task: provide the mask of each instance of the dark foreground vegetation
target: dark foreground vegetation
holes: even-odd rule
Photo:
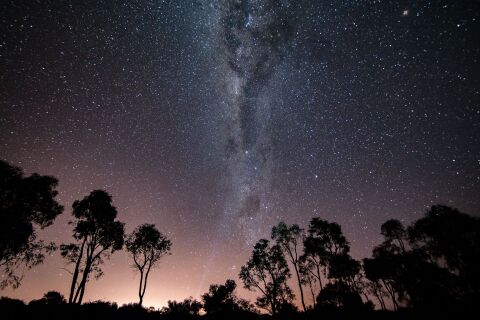
[[[64,209],[55,201],[57,180],[53,177],[35,174],[25,177],[21,169],[0,160],[0,288],[17,287],[22,283],[23,270],[28,270],[43,262],[46,254],[58,250],[70,268],[72,276],[70,290],[63,295],[55,291],[48,292],[41,298],[27,303],[5,297],[0,298],[0,319],[233,319],[451,319],[476,319],[479,313],[480,293],[480,219],[446,206],[436,205],[428,209],[425,215],[407,227],[397,220],[388,220],[380,227],[384,241],[374,248],[371,257],[358,261],[351,257],[349,243],[343,234],[340,225],[316,217],[312,219],[306,229],[281,222],[273,227],[269,239],[261,239],[256,243],[248,260],[242,267],[239,276],[244,288],[255,292],[258,296],[254,304],[236,295],[236,281],[228,280],[223,284],[212,285],[199,301],[189,298],[179,302],[171,301],[161,310],[147,309],[142,306],[148,283],[148,276],[158,262],[170,253],[173,244],[154,225],[146,224],[140,225],[130,234],[125,234],[124,224],[116,219],[117,211],[109,194],[102,190],[96,190],[72,204],[72,242],[63,244],[47,243],[37,239],[37,229],[48,227]],[[102,266],[112,254],[125,248],[132,260],[131,264],[140,274],[140,283],[131,288],[138,293],[138,303],[119,306],[114,303],[102,301],[88,302],[83,301],[88,282],[102,276]]]

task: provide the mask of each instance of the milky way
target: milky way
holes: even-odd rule
[[[219,2],[216,8],[220,11],[217,32],[222,55],[225,59],[225,78],[229,102],[225,130],[225,156],[227,160],[227,176],[232,187],[225,213],[234,217],[247,235],[247,242],[252,243],[258,234],[255,227],[262,224],[263,216],[268,208],[268,194],[270,190],[272,164],[271,117],[272,110],[269,96],[261,94],[282,58],[288,41],[293,31],[293,7],[289,1],[280,1],[264,0],[260,1],[233,0]]]

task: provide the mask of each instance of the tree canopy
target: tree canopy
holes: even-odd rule
[[[37,228],[43,229],[51,225],[57,216],[63,212],[63,207],[56,201],[58,180],[51,176],[44,176],[34,173],[29,176],[25,176],[22,170],[0,159],[0,269],[4,275],[0,282],[0,289],[8,286],[19,287],[23,274],[22,267],[29,269],[43,262],[46,253],[52,252],[55,248],[53,243],[45,243],[37,238]]]
[[[246,289],[253,290],[257,290],[261,292],[261,296],[257,297],[257,306],[268,311],[273,314],[277,314],[282,309],[283,305],[291,303],[294,297],[293,293],[287,283],[291,276],[291,274],[281,248],[279,245],[270,245],[268,240],[262,239],[255,244],[251,257],[241,269],[239,276],[243,282]]]
[[[75,220],[70,223],[74,225],[73,234],[73,238],[78,242],[67,244],[61,244],[61,255],[66,259],[68,264],[74,264],[74,270],[72,274],[72,280],[69,298],[69,303],[76,303],[81,304],[84,294],[86,285],[92,271],[96,279],[103,275],[101,266],[105,258],[109,258],[111,254],[118,250],[122,249],[124,242],[124,224],[116,220],[117,212],[116,208],[112,204],[112,198],[108,193],[102,190],[95,190],[81,200],[75,201],[72,206],[73,209],[72,214]]]
[[[126,248],[132,257],[134,262],[134,266],[140,273],[140,281],[138,294],[139,296],[139,304],[142,305],[146,290],[149,273],[156,265],[162,257],[170,253],[172,243],[168,238],[155,228],[154,224],[142,224],[135,229],[127,238],[126,243]]]

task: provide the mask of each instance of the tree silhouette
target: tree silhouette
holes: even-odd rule
[[[111,254],[123,248],[124,224],[115,220],[117,215],[117,210],[112,204],[111,196],[106,192],[102,190],[94,190],[90,194],[79,201],[75,201],[72,206],[73,210],[72,214],[75,219],[74,223],[73,236],[77,243],[61,244],[61,255],[70,263],[74,264],[74,270],[72,274],[72,280],[69,298],[69,303],[74,303],[81,304],[83,299],[86,284],[89,280],[90,273],[93,271],[96,278],[100,278],[103,274],[101,266],[105,258],[109,258]]]
[[[404,297],[404,290],[400,281],[403,265],[403,257],[396,253],[392,246],[390,245],[381,244],[374,249],[373,254],[373,258],[365,258],[363,261],[363,266],[366,277],[375,284],[375,288],[380,292],[384,291],[377,286],[382,286],[388,293],[391,299],[395,311],[399,308],[398,300]]]
[[[63,212],[63,207],[54,199],[58,193],[55,189],[58,183],[56,178],[49,176],[42,176],[35,173],[27,177],[23,175],[23,170],[4,161],[0,160],[0,266],[3,276],[0,282],[0,288],[2,289],[8,286],[15,288],[19,286],[23,276],[22,267],[29,269],[43,262],[45,254],[55,250],[55,245],[51,243],[47,244],[37,239],[36,227],[44,228],[50,226],[58,215]]]
[[[349,287],[351,291],[356,291],[356,276],[359,274],[361,267],[360,263],[351,257],[349,254],[345,253],[346,254],[340,254],[332,255],[329,260],[329,278],[334,279]]]
[[[66,303],[66,301],[63,295],[57,291],[48,291],[48,292],[44,294],[43,299],[45,300],[45,304],[52,305],[56,305]]]
[[[343,255],[348,253],[350,248],[348,242],[342,232],[340,225],[315,217],[310,222],[307,235],[304,241],[304,253],[300,258],[303,274],[308,273],[318,281],[320,288],[320,292],[324,286],[322,279],[326,276],[332,257],[336,255]]]
[[[54,307],[65,304],[67,302],[66,301],[63,295],[57,291],[49,291],[40,299],[36,300],[32,300],[29,304],[30,307],[34,307],[49,306],[53,308]]]
[[[408,230],[409,239],[417,260],[428,262],[434,266],[429,266],[430,273],[425,274],[426,267],[418,271],[417,277],[429,282],[432,290],[437,294],[444,290],[444,296],[450,296],[450,301],[459,300],[466,307],[473,308],[480,300],[480,218],[471,216],[449,207],[440,205],[430,207],[424,217],[416,221]],[[444,282],[439,282],[439,278],[445,278]],[[424,301],[428,297],[424,296],[420,300]],[[448,275],[444,274],[447,269]]]
[[[301,279],[301,281],[304,286],[308,286],[312,300],[313,307],[315,308],[316,302],[316,297],[315,286],[318,280],[315,274],[316,265],[313,265],[311,261],[304,259],[305,255],[302,255],[299,260],[299,271]],[[311,263],[310,265],[307,263]]]
[[[292,265],[295,271],[297,282],[299,289],[302,306],[304,311],[307,311],[305,301],[302,283],[302,278],[300,272],[301,265],[300,258],[300,250],[299,246],[303,241],[304,236],[303,231],[299,226],[295,224],[288,226],[283,222],[279,222],[278,225],[273,227],[271,237],[280,246]]]
[[[386,305],[384,297],[386,297],[388,293],[379,281],[373,281],[366,279],[364,279],[364,285],[365,293],[368,295],[372,296],[372,295],[377,299],[378,303],[380,306],[381,310],[386,310]]]
[[[390,219],[381,225],[381,234],[385,237],[384,243],[389,246],[399,252],[406,252],[406,244],[405,244],[408,240],[408,236],[404,226],[401,222],[395,219]]]
[[[183,318],[190,318],[196,316],[198,316],[200,311],[203,305],[198,301],[190,297],[181,302],[173,301],[169,300],[167,303],[167,307],[162,308],[162,314],[169,316],[174,319]]]
[[[317,298],[317,306],[319,310],[327,310],[331,311],[337,309],[342,309],[349,312],[356,312],[363,311],[365,307],[359,293],[351,289],[352,288],[345,283],[341,282],[333,282],[335,283],[330,283],[325,286],[324,290],[321,291]],[[358,313],[356,316],[358,317]]]
[[[153,224],[144,224],[137,227],[128,237],[125,244],[127,250],[131,255],[134,262],[134,266],[140,271],[140,281],[138,293],[139,297],[139,305],[142,305],[147,285],[148,277],[151,269],[155,267],[162,257],[170,253],[172,243],[167,237],[157,230]]]
[[[283,254],[282,250],[279,245],[270,246],[269,241],[265,239],[261,239],[255,244],[254,249],[250,258],[244,266],[242,266],[239,276],[243,282],[246,289],[254,291],[259,290],[263,296],[258,297],[256,302],[257,306],[268,311],[272,314],[277,314],[281,309],[283,305],[292,301],[294,296],[287,283],[288,280],[291,276],[288,266]]]
[[[446,261],[446,266],[451,272],[458,273],[460,277],[464,277],[472,281],[478,285],[478,278],[480,267],[480,218],[471,216],[449,207],[440,205],[436,205],[431,207],[424,217],[416,221],[408,230],[412,244],[417,250],[421,250],[429,254],[431,260],[439,264]]]
[[[219,316],[226,316],[247,311],[251,312],[254,310],[248,301],[238,298],[235,293],[236,285],[235,280],[227,279],[224,285],[211,285],[208,292],[202,295],[203,306],[204,310],[208,315]]]

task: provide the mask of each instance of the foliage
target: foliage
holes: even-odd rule
[[[76,220],[70,223],[74,224],[73,236],[77,243],[62,244],[60,248],[62,257],[66,259],[67,263],[74,264],[74,270],[72,274],[72,280],[69,298],[69,303],[76,303],[81,304],[84,294],[86,285],[92,272],[97,279],[103,275],[101,266],[106,258],[108,259],[112,253],[122,249],[124,241],[124,224],[115,220],[117,215],[117,210],[112,204],[111,196],[106,192],[102,190],[94,190],[90,194],[79,201],[78,200],[73,203],[73,216]]]
[[[10,286],[16,288],[20,285],[24,269],[29,269],[43,262],[46,254],[50,254],[57,247],[52,243],[45,243],[37,238],[37,227],[42,229],[51,225],[57,216],[63,212],[63,207],[56,202],[55,198],[58,193],[56,189],[58,182],[56,178],[49,176],[42,176],[36,173],[25,177],[22,170],[0,159],[0,270],[3,274],[0,284],[0,289]]]
[[[167,307],[162,308],[162,313],[166,315],[173,316],[181,318],[189,318],[194,316],[198,316],[202,307],[202,303],[190,297],[181,302],[173,301],[168,300]]]
[[[256,244],[250,258],[244,266],[242,266],[239,276],[243,282],[246,289],[251,290],[257,290],[261,292],[261,296],[258,297],[256,302],[257,306],[268,311],[272,314],[277,314],[280,310],[282,305],[292,301],[294,296],[287,282],[291,275],[286,261],[283,254],[282,250],[279,245],[270,246],[269,241],[265,239],[261,239]]]
[[[138,269],[140,273],[140,281],[138,294],[139,296],[139,304],[142,305],[144,295],[146,290],[148,278],[151,269],[157,265],[161,258],[170,253],[172,242],[164,235],[157,230],[153,224],[144,224],[137,227],[128,237],[126,241],[126,248],[133,258],[134,263],[134,267]]]
[[[203,307],[205,312],[209,315],[224,315],[224,316],[247,311],[248,312],[254,312],[254,309],[248,301],[237,297],[235,293],[236,285],[235,280],[227,279],[224,285],[211,285],[208,292],[202,295]]]
[[[283,222],[279,222],[278,225],[274,226],[272,230],[271,238],[282,248],[284,255],[288,257],[289,261],[293,267],[295,273],[300,294],[301,302],[304,311],[306,311],[306,307],[303,288],[302,283],[302,278],[300,270],[301,269],[300,250],[301,250],[300,246],[303,241],[304,235],[303,231],[298,225],[294,224],[290,226],[287,225]]]

